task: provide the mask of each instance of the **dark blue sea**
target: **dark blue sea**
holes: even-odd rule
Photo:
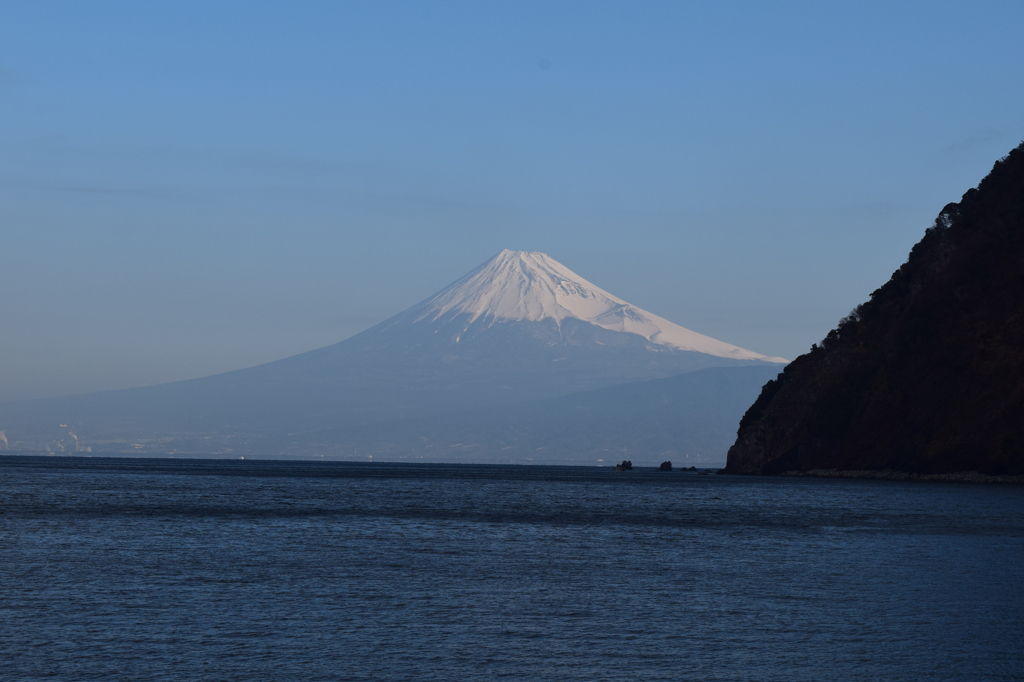
[[[0,680],[747,680],[1024,680],[1024,487],[979,484],[739,477],[645,470],[618,473],[600,468],[26,457],[0,457]]]

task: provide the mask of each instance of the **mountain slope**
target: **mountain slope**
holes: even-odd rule
[[[732,473],[777,473],[795,470],[894,470],[930,474],[976,471],[987,474],[1024,474],[1024,143],[999,162],[977,188],[969,190],[959,203],[947,205],[901,268],[819,344],[787,366],[780,378],[768,384],[743,418],[735,445],[729,450],[727,470]]]
[[[447,461],[598,464],[629,458],[638,466],[656,465],[667,459],[677,465],[722,466],[742,414],[764,384],[779,375],[779,365],[762,365],[710,368],[663,379],[628,383],[559,397],[455,413],[434,418],[410,420],[308,434],[302,449],[336,457],[369,457],[380,461],[429,459]]]
[[[291,434],[300,441],[303,433],[411,418],[429,417],[460,410],[557,396],[631,381],[661,378],[708,367],[784,362],[697,334],[632,306],[597,287],[542,253],[505,251],[418,305],[340,343],[264,365],[200,379],[134,389],[0,406],[0,426],[12,433],[51,429],[57,422],[75,427],[80,438],[176,438],[184,435]]]
[[[722,466],[741,415],[765,383],[778,375],[779,365],[761,364],[700,370],[664,379],[628,383],[562,396],[424,417],[320,429],[299,433],[235,433],[210,437],[185,434],[140,444],[124,442],[91,443],[96,451],[145,454],[184,453],[197,456],[316,457],[324,459],[542,464],[609,464],[629,458],[638,466],[653,466],[670,459],[676,466]],[[59,447],[53,442],[53,451],[66,451],[74,442],[66,437]]]

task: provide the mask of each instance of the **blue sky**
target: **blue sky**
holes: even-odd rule
[[[767,354],[794,358],[888,278],[942,207],[979,181],[995,161],[1024,139],[1024,3],[341,2],[33,2],[0,3],[0,400],[157,383],[248,366],[336,342],[423,299],[504,248],[545,251],[599,286],[685,327]]]

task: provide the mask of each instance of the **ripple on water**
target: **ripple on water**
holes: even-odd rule
[[[289,679],[814,680],[1019,680],[1024,664],[1024,491],[1011,486],[804,479],[768,479],[562,467],[423,466],[201,461],[0,458],[0,576],[0,654],[7,679]]]

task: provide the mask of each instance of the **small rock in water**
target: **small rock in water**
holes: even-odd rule
[[[666,461],[662,463],[661,464],[659,468],[660,471],[672,471],[672,465],[670,461]]]
[[[622,463],[615,466],[615,471],[626,471],[632,469],[632,462],[629,460],[624,460]]]

